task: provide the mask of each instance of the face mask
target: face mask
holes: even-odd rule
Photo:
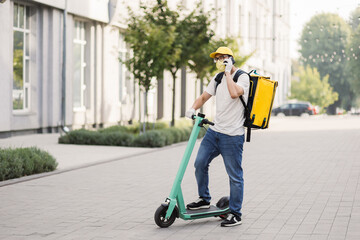
[[[225,71],[225,65],[223,61],[218,60],[216,63],[216,65],[217,69],[221,72]]]

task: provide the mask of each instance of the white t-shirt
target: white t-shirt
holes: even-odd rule
[[[216,94],[216,114],[214,122],[215,124],[214,126],[210,126],[211,129],[218,132],[232,136],[241,135],[245,133],[243,125],[245,120],[244,115],[244,108],[239,98],[232,99],[228,90],[226,78],[225,73],[221,82],[218,86],[215,93],[215,88],[216,84],[215,80],[216,74],[213,78],[208,85],[205,91],[214,97]],[[243,73],[239,77],[236,84],[243,88],[244,92],[243,96],[246,104],[248,96],[250,82],[248,74]],[[238,69],[231,75],[232,79]]]

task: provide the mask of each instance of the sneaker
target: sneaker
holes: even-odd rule
[[[235,215],[231,213],[229,213],[227,218],[223,221],[222,220],[221,226],[224,227],[230,227],[242,224],[241,219],[241,217]]]
[[[187,209],[192,210],[202,209],[206,209],[210,208],[210,202],[208,202],[205,200],[201,198],[200,198],[194,202],[190,203],[187,205]]]

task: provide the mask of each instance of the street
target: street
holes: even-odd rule
[[[0,239],[135,239],[262,239],[360,239],[360,117],[328,117],[317,116],[306,118],[273,118],[270,122],[270,129],[253,131],[251,142],[244,145],[243,163],[245,184],[242,225],[231,228],[220,228],[220,219],[214,217],[188,221],[177,219],[173,225],[166,229],[158,228],[154,221],[153,215],[158,206],[163,202],[170,192],[176,172],[186,145],[183,143],[139,155],[28,181],[0,187]],[[229,185],[222,158],[215,158],[210,167],[210,189],[214,205],[218,199],[229,194]],[[195,147],[182,184],[185,203],[198,199],[193,165],[200,140]]]

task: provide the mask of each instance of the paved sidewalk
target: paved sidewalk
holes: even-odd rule
[[[35,144],[41,148],[47,150],[59,160],[59,169],[76,168],[76,170],[16,184],[0,187],[0,239],[172,239],[347,239],[360,239],[360,117],[315,117],[313,118],[299,118],[271,119],[271,129],[264,131],[253,131],[252,142],[245,145],[244,159],[245,181],[245,196],[243,210],[243,225],[232,228],[221,228],[219,219],[213,218],[190,221],[179,219],[168,229],[160,229],[154,224],[153,215],[156,209],[169,193],[180,160],[185,148],[184,143],[161,149],[151,149],[57,145],[53,135],[27,136],[0,140],[0,146],[27,146]],[[214,201],[229,193],[228,181],[220,156],[212,162],[210,170],[210,186]],[[192,165],[196,154],[193,154],[182,185],[185,201],[190,201],[196,198],[196,186]],[[85,168],[75,167],[88,164],[87,160],[92,161],[98,165]],[[107,160],[107,164],[98,164],[101,160]],[[198,142],[193,152],[198,150]]]
[[[34,146],[47,151],[54,156],[59,164],[58,167],[59,170],[65,170],[77,167],[86,166],[90,164],[95,164],[101,162],[125,157],[152,151],[155,149],[145,148],[119,147],[113,146],[98,146],[82,145],[62,144],[58,144],[59,133],[55,133],[53,134],[38,134],[19,136],[10,138],[0,139],[0,147],[5,148],[9,147],[13,148],[20,147],[29,147]]]

